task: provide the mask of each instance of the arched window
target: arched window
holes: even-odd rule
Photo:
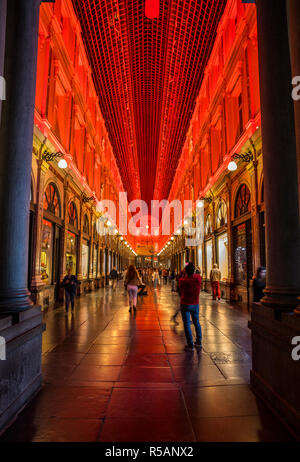
[[[84,215],[83,228],[83,233],[84,233],[88,235],[89,233],[89,223],[88,216],[86,215]]]
[[[93,237],[94,241],[96,241],[98,236],[96,223],[94,223],[93,226]]]
[[[220,228],[227,224],[227,208],[225,203],[222,199],[219,204],[218,206],[216,218],[216,227],[219,228]]]
[[[205,226],[205,235],[209,235],[212,234],[212,227],[211,216],[212,215],[208,214],[206,219]]]
[[[242,184],[239,189],[237,194],[235,206],[235,218],[237,218],[251,211],[251,198],[249,189],[246,184]]]
[[[69,214],[69,224],[76,228],[78,228],[78,217],[76,205],[75,206],[74,202],[71,202],[69,205],[68,216]]]
[[[61,208],[59,195],[57,187],[54,183],[49,183],[44,194],[44,210],[48,211],[49,212],[58,217],[60,217],[61,213]]]

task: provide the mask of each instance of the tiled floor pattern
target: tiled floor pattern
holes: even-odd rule
[[[146,441],[190,442],[261,441],[289,441],[290,437],[286,430],[251,392],[249,385],[249,373],[251,366],[251,351],[250,332],[247,327],[248,314],[224,302],[213,302],[207,293],[200,296],[200,319],[203,330],[203,351],[187,353],[182,350],[185,342],[181,318],[178,325],[170,323],[170,317],[178,306],[178,295],[171,292],[170,286],[163,286],[156,291],[148,290],[149,295],[140,300],[136,317],[128,313],[127,298],[120,282],[116,292],[106,288],[82,297],[77,303],[75,314],[66,316],[62,307],[45,314],[46,330],[43,340],[43,371],[44,387],[35,399],[22,413],[14,424],[2,437],[1,441],[102,441],[109,442]]]

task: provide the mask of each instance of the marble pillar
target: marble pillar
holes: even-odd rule
[[[291,96],[291,66],[289,48],[286,3],[281,1],[257,0],[258,37],[262,125],[262,134],[265,194],[266,224],[267,282],[265,296],[262,301],[264,305],[273,307],[276,312],[293,310],[297,305],[300,292],[299,268],[300,262],[300,238],[298,192],[297,163],[294,111],[294,105]]]
[[[33,133],[36,78],[39,18],[40,0],[10,0],[7,5],[7,21],[4,72],[6,83],[6,102],[3,101],[0,131],[0,212],[1,216],[0,233],[0,312],[21,312],[33,306],[27,286],[29,234],[29,218]]]

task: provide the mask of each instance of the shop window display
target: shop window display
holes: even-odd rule
[[[97,245],[94,244],[93,251],[93,278],[96,278],[97,276],[98,259],[98,249]]]
[[[82,273],[83,279],[87,279],[88,278],[89,270],[89,246],[87,242],[85,241],[82,245]]]
[[[205,243],[206,255],[206,276],[207,280],[209,278],[212,267],[212,241],[210,240]]]
[[[218,237],[218,258],[219,268],[221,272],[222,281],[228,278],[228,238],[227,233],[225,233],[219,236]]]
[[[235,260],[235,278],[238,283],[246,283],[247,279],[247,251],[246,230],[246,226],[244,222],[243,224],[237,227],[236,232],[236,237]]]
[[[43,219],[42,237],[41,252],[41,278],[45,284],[51,284],[52,263],[53,243],[53,224]]]
[[[76,257],[77,239],[76,235],[70,232],[67,233],[66,244],[66,271],[70,268],[73,274],[76,274]]]
[[[202,246],[199,246],[198,249],[198,266],[201,270],[201,274],[203,274],[203,270],[202,265],[203,265],[202,258]]]

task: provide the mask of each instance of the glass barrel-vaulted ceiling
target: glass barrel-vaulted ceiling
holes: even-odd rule
[[[145,14],[145,0],[73,0],[82,28],[83,37],[93,71],[94,79],[102,110],[124,185],[127,191],[129,200],[142,198],[149,203],[154,198],[159,200],[168,198],[169,193],[202,80],[204,72],[213,44],[220,18],[224,10],[226,0],[156,0],[159,4],[159,18],[148,19]]]

